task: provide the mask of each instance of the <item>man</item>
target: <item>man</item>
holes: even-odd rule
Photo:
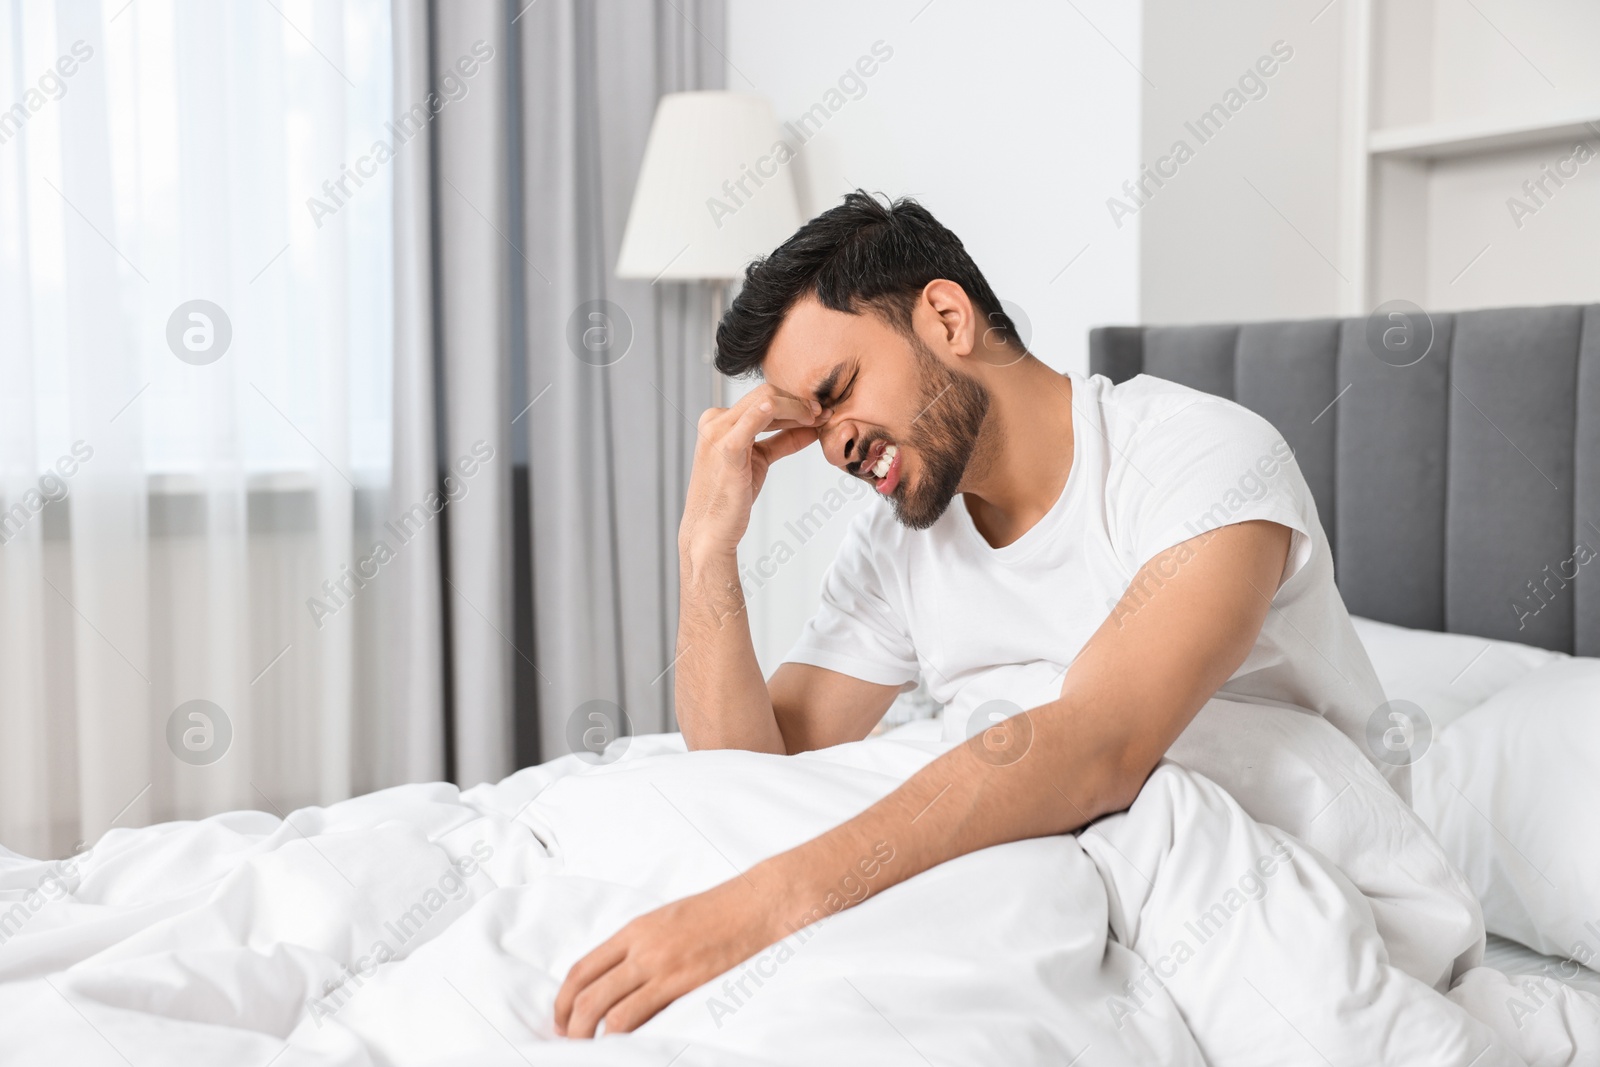
[[[895,859],[872,880],[873,893],[945,861],[997,843],[1072,831],[1131,804],[1150,772],[1213,694],[1321,714],[1354,739],[1384,696],[1334,586],[1331,560],[1309,491],[1279,433],[1242,406],[1144,376],[1123,384],[1058,373],[1027,352],[1000,303],[957,237],[909,199],[886,205],[859,191],[804,226],[768,258],[753,265],[717,333],[717,368],[730,376],[759,372],[765,382],[732,407],[704,413],[680,534],[681,598],[675,706],[688,746],[792,754],[862,739],[919,674],[946,709],[946,737],[960,743],[856,818],[717,887],[640,917],[575,965],[557,996],[556,1026],[571,1037],[632,1030],[677,998],[817,918],[816,902],[878,841],[892,841]],[[771,679],[761,677],[744,613],[735,553],[770,465],[816,442],[830,463],[868,481],[888,504],[858,517],[827,577],[821,609]]]

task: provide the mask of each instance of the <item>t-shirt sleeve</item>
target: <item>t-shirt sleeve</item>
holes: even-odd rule
[[[875,556],[869,512],[855,517],[824,579],[820,607],[806,625],[798,641],[785,657],[785,661],[814,665],[877,684],[912,688],[919,673],[918,661],[897,599],[885,584],[884,561]]]
[[[1168,548],[1223,526],[1253,520],[1274,521],[1294,531],[1280,588],[1306,565],[1322,532],[1312,496],[1287,442],[1266,419],[1233,402],[1207,396],[1135,431],[1120,455],[1114,454],[1113,506],[1118,517],[1118,542],[1131,574]]]

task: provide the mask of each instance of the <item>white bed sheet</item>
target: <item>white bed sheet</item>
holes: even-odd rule
[[[1491,934],[1487,936],[1484,964],[1508,975],[1546,976],[1586,992],[1600,995],[1600,973],[1568,958],[1544,954],[1509,939]]]
[[[845,1062],[960,1064],[1407,1064],[1556,1064],[1600,1061],[1600,1000],[1560,986],[1521,1027],[1506,1015],[1507,999],[1531,996],[1536,978],[1511,979],[1468,956],[1447,997],[1414,972],[1448,965],[1464,932],[1460,894],[1377,773],[1342,735],[1314,715],[1212,702],[1188,745],[1191,761],[1234,780],[1229,793],[1192,767],[1165,761],[1132,808],[1079,833],[998,846],[949,862],[823,922],[781,958],[776,949],[685,996],[636,1033],[577,1043],[552,1037],[552,999],[569,965],[634,915],[714,883],[859,811],[943,750],[941,743],[881,738],[790,759],[740,752],[682,753],[681,737],[637,738],[623,760],[599,768],[568,757],[462,794],[444,784],[406,786],[280,819],[255,811],[109,834],[74,869],[70,896],[33,910],[0,947],[0,1064],[271,1064],[275,1067],[472,1064],[807,1064]],[[0,856],[0,895],[16,901],[51,874],[50,864]],[[1240,769],[1260,765],[1272,750],[1273,776],[1252,778]],[[1261,725],[1241,745],[1234,714]],[[1329,859],[1359,845],[1364,862]]]

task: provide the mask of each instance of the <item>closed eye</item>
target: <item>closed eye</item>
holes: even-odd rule
[[[850,397],[859,372],[857,374],[853,374],[850,380],[835,398],[829,400],[824,403],[824,407],[835,408]]]

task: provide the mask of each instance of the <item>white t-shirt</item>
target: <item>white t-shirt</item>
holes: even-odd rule
[[[1114,386],[1107,377],[1072,375],[1074,454],[1067,484],[1050,510],[1015,542],[996,549],[983,540],[960,495],[933,526],[920,532],[899,525],[886,503],[857,515],[824,581],[821,607],[786,658],[877,683],[911,688],[920,675],[944,710],[946,740],[965,738],[970,713],[990,700],[1005,699],[1026,710],[1058,698],[1068,664],[1113,610],[1140,567],[1160,552],[1218,526],[1255,519],[1277,522],[1294,531],[1285,575],[1253,649],[1217,696],[1320,713],[1350,738],[1403,794],[1409,792],[1406,769],[1377,759],[1364,739],[1369,719],[1384,701],[1383,691],[1335,586],[1332,562],[1313,498],[1285,440],[1264,418],[1233,402],[1144,374]]]

